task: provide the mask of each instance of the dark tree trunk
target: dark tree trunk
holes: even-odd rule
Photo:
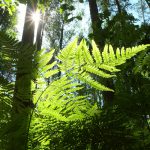
[[[60,33],[60,38],[59,45],[60,51],[63,47],[63,43],[64,31],[64,19],[63,19],[61,28]]]
[[[103,48],[104,48],[105,41],[105,37],[104,32],[102,28],[102,21],[100,17],[99,18],[98,7],[96,1],[97,0],[89,0],[89,4],[91,19],[93,32],[93,36],[94,40],[101,51],[101,53]],[[103,92],[104,104],[106,106],[111,105],[113,100],[114,94],[113,92]],[[104,82],[105,86],[107,86],[113,89],[113,81],[111,80],[104,80],[106,81],[102,80],[104,81],[101,80],[101,82]]]
[[[32,50],[34,49],[30,49],[29,54],[25,54],[23,50],[21,48],[20,51],[20,56],[18,62],[17,69],[15,86],[13,103],[11,120],[12,132],[10,136],[10,139],[9,150],[25,150],[27,149],[28,137],[28,132],[30,117],[31,108],[33,107],[32,98],[31,87],[31,83],[32,63]],[[31,18],[31,14],[36,10],[36,1],[28,1],[27,5],[26,12],[24,27],[22,38],[22,43],[25,45],[29,45],[33,46],[34,36],[34,30],[35,26],[34,23]]]
[[[118,13],[122,14],[121,13],[122,11],[121,6],[119,0],[115,0],[118,11]]]
[[[89,0],[89,5],[91,18],[93,33],[93,38],[96,43],[100,49],[103,49],[104,45],[104,36],[103,31],[101,25],[102,25],[102,21],[99,16],[98,9],[97,5],[96,0]]]

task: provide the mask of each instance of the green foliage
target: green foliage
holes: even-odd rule
[[[132,46],[137,44],[136,43],[139,41],[141,34],[141,32],[139,30],[139,26],[132,23],[135,22],[136,22],[136,20],[133,15],[129,14],[125,11],[124,10],[121,14],[119,13],[112,17],[112,19],[107,21],[105,30],[106,42],[108,42],[112,44],[113,46],[117,47],[121,47],[123,46],[128,47],[132,45]]]
[[[11,0],[0,0],[0,8],[3,8],[5,11],[5,8],[7,12],[8,11],[11,16],[16,10],[16,2],[15,2]]]
[[[83,41],[78,45],[76,40],[71,43],[59,53],[57,57],[58,63],[47,64],[46,58],[44,61],[44,62],[40,60],[39,62],[42,62],[43,66],[39,64],[40,68],[44,68],[40,72],[44,69],[44,71],[41,75],[41,79],[37,79],[37,85],[41,85],[45,78],[50,77],[51,81],[49,85],[45,85],[45,88],[42,90],[38,90],[34,97],[34,100],[37,104],[37,110],[34,115],[32,124],[31,122],[31,129],[30,131],[31,135],[29,144],[32,148],[39,149],[39,148],[48,149],[48,144],[52,148],[62,149],[64,142],[62,138],[66,127],[67,133],[70,127],[70,131],[72,126],[77,127],[77,123],[81,124],[87,119],[92,120],[89,118],[93,116],[98,113],[97,106],[92,104],[93,100],[88,96],[83,96],[80,90],[85,88],[85,83],[91,86],[100,90],[112,90],[97,82],[93,77],[92,79],[93,74],[105,78],[110,78],[114,76],[114,72],[120,71],[114,67],[121,64],[123,64],[127,58],[128,59],[135,55],[138,52],[143,50],[149,45],[144,46],[135,47],[131,49],[127,49],[127,52],[123,47],[121,50],[117,50],[116,55],[113,51],[111,45],[108,52],[108,46],[105,47],[101,57],[101,55],[95,43],[93,42],[92,56],[86,45],[85,41]],[[59,71],[61,72],[60,78],[56,78],[50,76]],[[50,54],[49,58],[52,58],[53,51],[49,51],[46,55]],[[37,124],[43,117],[41,124]],[[45,133],[41,137],[41,131]],[[45,58],[41,56],[38,58]],[[79,133],[78,131],[74,134]],[[86,144],[88,145],[89,140]],[[84,132],[81,128],[80,130]],[[39,139],[37,144],[37,139]],[[59,128],[59,131],[56,130]],[[65,135],[68,136],[68,133]],[[41,54],[43,53],[37,52]],[[38,102],[35,101],[38,100]]]
[[[84,132],[92,135],[93,141],[95,131],[92,133],[92,129],[88,130],[88,128],[84,129],[88,124],[90,128],[93,124],[96,125],[94,120],[92,124],[92,118],[96,115],[100,116],[98,108],[91,96],[82,92],[90,87],[103,91],[113,91],[109,87],[105,87],[102,83],[98,82],[93,76],[98,76],[101,78],[110,78],[115,77],[115,72],[120,71],[115,67],[122,64],[127,60],[131,58],[137,53],[146,49],[150,45],[143,45],[136,47],[125,49],[124,48],[114,51],[111,45],[106,45],[102,53],[101,54],[93,40],[92,43],[92,49],[90,52],[85,41],[84,40],[79,43],[77,39],[61,50],[57,57],[56,61],[52,61],[54,50],[47,52],[44,49],[40,51],[34,51],[34,47],[23,45],[11,37],[1,32],[0,35],[0,52],[2,64],[7,65],[7,63],[11,65],[12,72],[16,74],[16,70],[19,66],[20,73],[25,74],[29,72],[33,72],[29,79],[32,79],[32,85],[31,90],[33,94],[34,109],[31,104],[32,109],[31,120],[29,127],[30,128],[29,141],[29,149],[68,149],[81,148],[82,142],[81,138]],[[16,127],[14,128],[15,124],[11,124],[8,118],[11,114],[9,111],[7,117],[2,113],[7,111],[8,107],[14,109],[12,106],[13,98],[12,88],[9,92],[9,88],[13,86],[11,82],[10,83],[4,75],[1,77],[0,88],[0,94],[1,96],[0,103],[4,103],[2,111],[0,114],[2,119],[1,126],[10,127],[5,131],[0,133],[7,133],[15,135],[19,137],[21,130],[17,128],[19,123],[19,119],[21,119],[25,116],[20,116],[13,119],[16,120]],[[77,141],[77,147],[73,147],[65,141],[69,130]],[[93,146],[92,142],[88,139],[82,148]],[[0,139],[0,144],[7,143],[7,135],[5,139]],[[29,66],[30,63],[26,60],[32,56],[32,66]],[[28,89],[24,88],[24,96],[26,96]],[[8,71],[7,66],[5,71]],[[103,131],[103,128],[99,130]],[[23,69],[21,69],[23,65]]]
[[[148,78],[150,77],[150,73],[149,75],[150,71],[150,57],[149,53],[145,52],[142,52],[139,56],[136,61],[136,65],[134,69],[135,73],[139,73],[143,75],[143,77]]]

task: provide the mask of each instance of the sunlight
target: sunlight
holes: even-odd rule
[[[39,23],[41,19],[40,12],[38,11],[34,12],[33,12],[31,16],[32,21],[35,23],[35,30],[34,43],[36,41],[36,37]]]
[[[35,23],[35,26],[38,26],[40,19],[40,15],[39,11],[32,13],[32,19]]]

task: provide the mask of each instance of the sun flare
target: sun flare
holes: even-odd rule
[[[37,10],[37,12],[32,13],[32,19],[35,23],[35,25],[39,25],[38,24],[40,20],[40,14]]]

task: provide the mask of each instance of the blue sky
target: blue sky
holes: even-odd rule
[[[83,32],[83,36],[85,33],[85,37],[87,32],[88,33],[90,21],[90,16],[88,4],[84,5],[86,4],[79,4],[81,3],[77,4],[77,8],[79,9],[76,9],[76,12],[78,12],[82,10],[84,15],[82,21],[78,21],[80,22],[76,24],[77,30],[77,31],[81,30],[79,31]],[[21,38],[23,30],[24,21],[26,8],[25,5],[21,4],[19,4],[18,9],[18,25],[17,23],[16,27],[18,31],[18,39],[21,40]],[[137,19],[138,15],[138,14],[134,9],[129,12],[132,13]],[[134,4],[138,2],[140,0],[131,0],[132,4]],[[150,15],[150,9],[148,9],[147,13],[149,13]],[[139,22],[138,23],[139,25]]]

